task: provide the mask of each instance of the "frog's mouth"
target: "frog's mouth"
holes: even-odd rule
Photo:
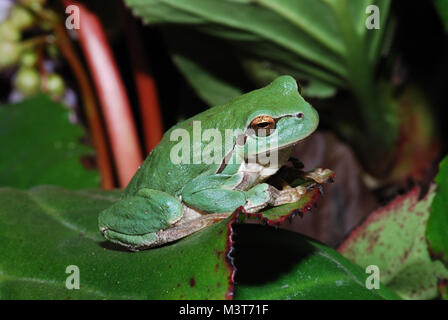
[[[290,148],[291,148],[303,141],[304,140],[299,140],[301,141],[296,141],[279,146],[278,147],[269,149],[265,151],[261,151],[261,152],[250,155],[248,156],[250,157],[255,156],[259,156],[265,154],[270,155],[268,154],[284,150]],[[244,158],[247,159],[247,157]]]

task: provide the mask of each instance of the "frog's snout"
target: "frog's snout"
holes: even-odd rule
[[[317,128],[319,124],[319,115],[316,109],[315,109],[310,105],[307,103],[297,115],[297,117],[302,125],[303,130],[302,135],[303,133],[302,139],[305,138],[313,133]]]
[[[320,118],[319,120],[319,115],[316,109],[309,105],[309,107],[304,113],[302,117],[305,118],[306,116],[306,120],[311,123],[313,123],[315,124],[315,128],[317,128]]]

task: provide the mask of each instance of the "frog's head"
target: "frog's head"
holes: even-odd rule
[[[281,76],[265,87],[251,92],[240,97],[229,103],[227,107],[234,108],[232,114],[236,115],[242,113],[240,127],[245,134],[236,141],[241,145],[244,143],[245,153],[249,156],[292,146],[307,137],[315,131],[319,122],[319,116],[316,110],[300,96],[296,81],[290,76]]]

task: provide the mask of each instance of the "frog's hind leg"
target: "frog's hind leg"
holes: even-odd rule
[[[102,212],[99,217],[99,228],[102,234],[110,241],[121,245],[133,250],[151,247],[159,245],[161,240],[158,235],[160,231],[168,228],[173,225],[181,219],[183,215],[183,210],[182,205],[179,199],[167,193],[158,190],[143,188],[134,195],[117,202],[107,209]]]
[[[183,206],[184,212],[182,219],[169,228],[168,228],[157,233],[158,240],[162,243],[166,243],[174,241],[180,239],[200,230],[206,227],[223,220],[229,217],[233,212],[216,213],[206,214],[202,212],[199,212],[185,205]]]

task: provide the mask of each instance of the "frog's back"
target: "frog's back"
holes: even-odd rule
[[[160,143],[150,154],[139,168],[126,188],[123,194],[126,196],[135,194],[140,188],[148,188],[163,191],[175,196],[180,194],[183,186],[189,182],[191,176],[195,174],[200,174],[201,168],[196,165],[174,164],[170,157],[172,142],[167,145]],[[170,129],[164,136],[163,141],[167,138],[169,139]]]
[[[179,129],[188,134],[189,139],[193,139],[193,121],[200,121],[201,125],[201,130],[212,128],[219,128],[216,115],[223,106],[219,106],[207,110],[200,114],[186,120],[176,125],[166,132],[161,141],[141,165],[124,191],[124,196],[134,195],[140,188],[147,188],[160,190],[176,196],[180,194],[183,188],[192,178],[205,173],[214,173],[218,168],[220,163],[209,165],[197,164],[193,163],[194,156],[193,152],[197,151],[202,152],[204,147],[200,142],[196,142],[200,147],[196,149],[192,147],[191,141],[186,141],[189,147],[189,157],[190,159],[188,163],[177,163],[171,159],[171,149],[182,142],[178,140],[171,141],[171,135],[174,130]],[[225,151],[225,146],[223,146],[223,154]]]

